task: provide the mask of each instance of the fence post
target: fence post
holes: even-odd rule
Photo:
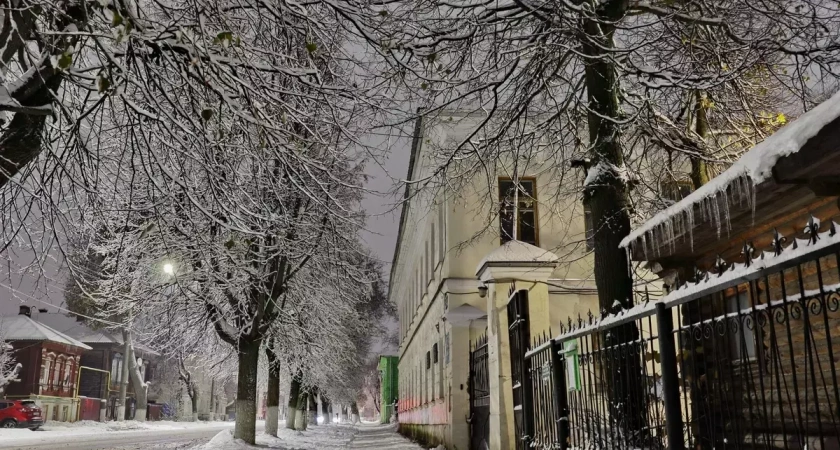
[[[560,356],[560,352],[562,349],[562,344],[551,338],[550,345],[551,361],[553,389],[554,409],[557,415],[556,420],[557,434],[559,442],[559,450],[567,450],[569,446],[569,433],[570,427],[566,380],[563,361]]]
[[[683,426],[679,393],[679,382],[677,368],[676,348],[674,336],[673,316],[671,310],[666,308],[664,303],[658,302],[656,306],[656,315],[658,324],[660,361],[663,397],[665,406],[666,432],[668,440],[668,450],[684,450],[684,443]]]

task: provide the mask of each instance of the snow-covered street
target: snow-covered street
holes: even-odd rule
[[[170,449],[189,448],[207,441],[219,432],[234,427],[234,422],[174,422],[170,421],[152,422],[127,421],[123,422],[97,422],[83,421],[69,424],[59,423],[44,426],[41,430],[33,431],[26,429],[8,429],[0,430],[0,449],[36,450],[60,448],[70,450],[104,449],[115,450],[128,450],[154,448],[165,448]]]
[[[223,450],[240,450],[257,448],[232,440],[233,422],[141,422],[128,421],[103,423],[95,422],[79,422],[74,424],[46,426],[40,431],[20,430],[0,430],[0,450],[45,450],[58,448],[68,450],[138,450],[142,449]],[[335,424],[311,427],[302,433],[281,427],[278,438],[263,434],[264,422],[258,422],[257,447],[291,450],[379,449],[384,450],[415,450],[421,448],[396,433],[394,425],[364,424],[356,426]]]

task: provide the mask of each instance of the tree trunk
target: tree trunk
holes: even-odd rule
[[[322,408],[323,413],[322,414],[324,418],[324,424],[328,424],[332,423],[331,410],[331,405],[329,400],[326,396],[322,394],[321,396]]]
[[[585,77],[588,100],[588,122],[592,164],[604,163],[624,170],[619,121],[622,115],[619,105],[620,82],[609,49],[614,47],[614,29],[610,24],[625,16],[628,0],[610,0],[597,5],[597,20],[585,19],[582,47],[585,56]],[[630,232],[628,180],[612,170],[605,170],[597,182],[585,187],[585,200],[589,205],[595,226],[594,240],[595,276],[601,309],[612,312],[633,307],[633,288],[628,256],[618,243]],[[608,358],[606,373],[611,375],[607,381],[610,415],[624,436],[633,443],[647,442],[644,427],[643,389],[640,361],[636,353],[623,350]],[[635,322],[612,328],[603,338],[606,345],[616,349],[619,344],[637,342],[639,333]]]
[[[247,340],[242,339],[239,345],[236,408],[236,419],[234,437],[242,440],[251,445],[255,444],[255,435],[257,406],[256,401],[258,364],[260,345],[260,340]]]
[[[211,378],[211,387],[209,396],[210,402],[210,414],[209,421],[216,421],[216,408],[217,398],[216,400],[215,378]]]
[[[137,358],[133,350],[133,346],[129,346],[128,349],[127,365],[130,365],[130,380],[133,386],[136,400],[134,421],[135,420],[143,422],[146,421],[147,401],[147,386],[145,382],[142,378],[140,368],[137,364]]]
[[[313,388],[310,392],[308,396],[309,399],[308,404],[308,408],[307,423],[310,425],[315,426],[317,425],[318,407],[318,392],[317,388]]]
[[[297,410],[298,412],[296,416],[295,429],[301,431],[305,431],[307,427],[307,414],[308,392],[303,392],[298,396]]]
[[[278,432],[280,387],[280,370],[275,353],[270,345],[267,345],[265,350],[268,362],[268,389],[266,402],[267,406],[265,432],[270,435],[276,437]]]
[[[191,403],[192,413],[192,421],[197,423],[199,414],[198,410],[199,408],[199,397],[200,393],[198,385],[196,382],[192,382],[189,388],[190,392]]]
[[[696,91],[695,106],[695,111],[696,121],[695,132],[701,140],[696,151],[700,154],[690,157],[691,165],[691,178],[693,186],[695,190],[710,181],[707,164],[704,158],[705,140],[709,132],[709,126],[707,113],[708,111],[708,100],[706,95],[700,91]]]
[[[356,401],[353,401],[350,406],[351,410],[352,420],[353,425],[360,423],[360,416],[358,407]]]
[[[300,391],[300,382],[301,376],[299,373],[293,377],[290,384],[290,391],[288,401],[288,409],[286,417],[286,428],[291,429],[295,429],[298,410]]]
[[[120,387],[116,415],[116,421],[124,421],[126,413],[127,390],[129,381],[129,365],[128,358],[130,354],[131,344],[130,335],[127,331],[123,330],[122,334],[124,339],[123,358],[123,362],[120,375]]]

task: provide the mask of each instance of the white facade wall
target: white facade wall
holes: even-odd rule
[[[498,219],[495,215],[498,202],[497,176],[511,176],[510,171],[500,166],[496,175],[489,178],[478,176],[465,185],[461,192],[447,192],[443,195],[426,192],[411,196],[403,215],[397,253],[391,275],[390,298],[397,304],[400,322],[399,417],[402,431],[432,445],[442,444],[450,449],[468,449],[468,427],[466,419],[469,415],[468,379],[469,345],[484,333],[487,321],[477,316],[470,321],[455,323],[446,320],[446,313],[467,304],[486,313],[486,300],[478,295],[478,282],[475,272],[480,260],[500,245]],[[543,169],[552,163],[537,161],[519,176],[535,176],[539,246],[557,254],[562,261],[553,275],[550,310],[552,326],[558,326],[570,316],[597,310],[597,299],[592,272],[592,260],[586,251],[583,206],[579,199],[557,199],[548,194],[557,191],[552,175]],[[471,118],[446,126],[425,130],[415,154],[414,169],[410,179],[426,176],[436,164],[430,163],[427,149],[436,145],[453,145],[466,134]],[[439,362],[435,362],[432,353],[437,344]],[[427,351],[431,359],[428,369],[426,362]],[[577,177],[569,176],[569,181],[581,181]]]

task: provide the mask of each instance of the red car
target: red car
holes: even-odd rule
[[[0,399],[0,428],[28,428],[32,430],[38,429],[43,423],[43,419],[40,408],[32,401],[6,400]]]

